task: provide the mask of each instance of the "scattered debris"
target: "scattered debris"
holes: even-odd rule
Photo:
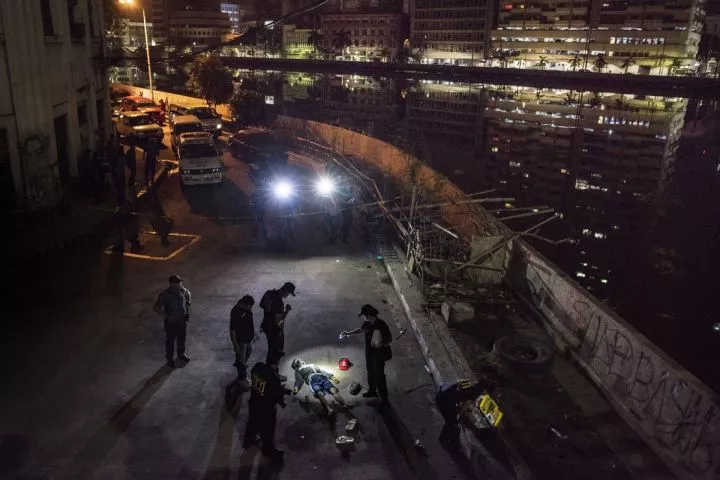
[[[360,393],[362,389],[362,385],[357,382],[353,382],[348,386],[348,391],[351,395],[355,396]]]
[[[559,438],[563,440],[565,440],[569,437],[568,436],[562,433],[555,428],[553,427],[551,427],[551,431]]]
[[[406,390],[405,391],[405,392],[403,393],[408,394],[417,390],[424,387],[429,387],[433,386],[429,383],[424,383]]]
[[[336,438],[336,445],[339,447],[344,447],[349,446],[354,444],[355,440],[353,437],[346,435],[342,435]]]
[[[424,451],[425,447],[424,443],[422,442],[420,438],[416,438],[414,445],[417,449],[422,450]]]
[[[401,329],[398,335],[395,339],[395,341],[399,340],[407,331],[407,330],[408,329],[404,328],[402,329]]]
[[[345,428],[345,429],[347,432],[351,432],[356,428],[357,424],[357,420],[356,418],[352,418],[346,423]]]

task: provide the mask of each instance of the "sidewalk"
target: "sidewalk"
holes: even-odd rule
[[[425,301],[418,288],[417,279],[406,272],[403,255],[383,237],[378,237],[379,251],[404,311],[413,329],[435,383],[462,378],[476,378],[482,367],[491,364],[499,369],[503,382],[495,397],[505,414],[501,427],[496,431],[505,448],[505,473],[517,472],[509,478],[600,479],[650,478],[657,480],[674,478],[664,465],[614,410],[591,383],[567,360],[556,355],[543,365],[511,361],[494,346],[497,340],[505,336],[529,338],[546,345],[553,345],[536,317],[507,290],[501,286],[484,290],[482,297],[474,302],[475,318],[461,327],[449,327],[439,313],[425,310]],[[465,430],[465,452],[479,473],[489,459],[486,448],[496,451],[486,438],[482,442]],[[489,478],[503,478],[500,473]]]
[[[16,266],[39,260],[56,252],[74,247],[109,228],[114,217],[116,208],[113,194],[108,191],[106,200],[96,204],[83,192],[72,191],[78,194],[65,209],[47,213],[43,218],[19,231],[11,231],[10,235],[5,235],[0,242],[0,266]],[[135,192],[135,198],[131,200],[136,207],[142,205],[148,194],[157,188],[168,175],[165,161],[159,160],[154,182],[149,189],[143,186]],[[137,164],[138,179],[142,178],[144,162],[139,148]]]

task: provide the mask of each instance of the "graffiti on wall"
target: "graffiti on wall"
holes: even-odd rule
[[[693,478],[712,479],[720,472],[720,409],[713,393],[678,365],[664,357],[656,346],[592,302],[581,288],[570,283],[551,267],[530,261],[526,256],[523,286],[530,299],[544,315],[572,337],[564,339],[585,365],[614,397],[631,415],[644,432]]]

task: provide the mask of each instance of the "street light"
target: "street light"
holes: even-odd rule
[[[150,53],[150,45],[148,37],[147,25],[145,9],[141,5],[138,7],[142,10],[144,31],[146,49],[147,65],[148,74],[149,82],[149,87],[151,96],[151,100],[155,101],[154,100],[153,75],[152,75]],[[136,5],[135,0],[119,0],[119,3],[123,5],[134,6]]]

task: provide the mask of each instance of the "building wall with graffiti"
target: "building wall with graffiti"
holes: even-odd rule
[[[717,395],[632,327],[620,318],[526,243],[512,242],[507,262],[507,279],[515,291],[541,312],[558,343],[599,386],[624,418],[668,464],[682,478],[710,480],[720,476],[720,409]]]

